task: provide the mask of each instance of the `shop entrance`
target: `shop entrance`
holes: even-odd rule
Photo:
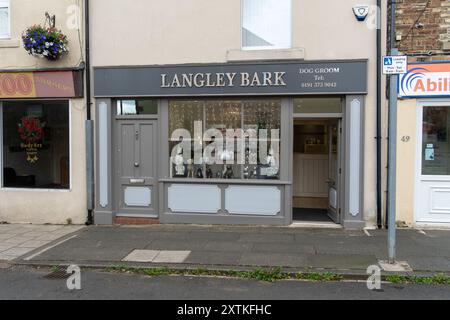
[[[116,157],[117,161],[116,166],[117,180],[115,193],[116,193],[117,216],[146,217],[155,217],[158,215],[157,194],[157,144],[157,120],[116,120]]]
[[[450,101],[436,102],[425,102],[418,110],[418,131],[417,166],[418,170],[417,174],[416,193],[416,212],[415,221],[419,224],[431,224],[446,225],[450,223]]]
[[[293,222],[300,222],[325,223],[341,223],[341,218],[340,202],[341,168],[341,132],[341,119],[297,119],[294,122],[294,145],[293,168]]]

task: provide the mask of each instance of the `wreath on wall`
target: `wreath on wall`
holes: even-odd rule
[[[53,61],[60,59],[64,54],[69,53],[67,36],[65,35],[59,30],[53,27],[43,27],[40,25],[35,25],[30,27],[22,34],[23,46],[26,51],[31,55]]]

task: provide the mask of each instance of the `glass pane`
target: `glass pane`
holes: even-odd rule
[[[422,156],[422,175],[450,175],[450,107],[424,107],[423,112],[423,133]]]
[[[127,115],[154,115],[158,114],[158,106],[156,100],[117,100],[117,114],[122,116]]]
[[[231,100],[229,101],[220,100],[216,101],[207,101],[205,113],[206,118],[205,129],[213,130],[221,134],[222,144],[217,151],[217,153],[211,153],[224,163],[218,163],[211,164],[207,167],[215,178],[241,179],[241,164],[238,163],[238,142],[236,137],[241,137],[239,131],[242,127],[242,101],[238,100]],[[205,147],[212,142],[206,141]],[[217,138],[212,130],[211,135]],[[205,154],[205,158],[209,158],[209,154]],[[227,139],[232,142],[227,145]]]
[[[53,102],[4,102],[3,109],[3,186],[13,188],[69,189],[70,184],[69,128],[69,113],[68,102]]]
[[[201,143],[202,139],[203,124],[204,118],[204,102],[191,100],[183,101],[169,101],[169,138],[170,166],[171,177],[185,177],[193,178],[204,174],[203,165],[198,158],[196,164],[192,163],[195,157],[196,151],[201,154],[197,158],[201,157],[202,147]],[[197,123],[197,130],[194,129]]]
[[[244,130],[247,132],[252,129],[258,131],[258,145],[256,150],[252,150],[250,141],[246,139],[245,150],[246,152],[243,179],[279,179],[280,161],[279,153],[280,147],[281,111],[281,101],[276,99],[272,100],[265,100],[252,100],[244,102]],[[267,136],[268,142],[265,141],[264,135]]]
[[[169,101],[169,121],[171,177],[234,179],[279,179],[280,155],[281,100],[277,99],[251,100],[245,100],[229,99],[231,100]]]
[[[0,8],[0,37],[10,36],[9,35],[9,17],[8,8]]]
[[[265,47],[288,48],[291,46],[291,0],[243,0],[243,14],[242,31],[243,47]]]
[[[299,99],[294,99],[294,113],[342,113],[342,103],[340,98],[303,98]]]

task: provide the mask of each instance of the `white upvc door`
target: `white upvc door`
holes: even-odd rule
[[[417,116],[417,134],[418,140],[416,160],[416,179],[415,202],[415,219],[417,224],[450,224],[450,100],[421,101],[418,105]]]

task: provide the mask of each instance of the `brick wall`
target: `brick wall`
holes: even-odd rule
[[[443,53],[450,53],[450,0],[397,0],[397,36],[401,36],[401,40],[397,40],[397,46],[401,52],[410,53],[426,53],[431,51],[438,54]]]

